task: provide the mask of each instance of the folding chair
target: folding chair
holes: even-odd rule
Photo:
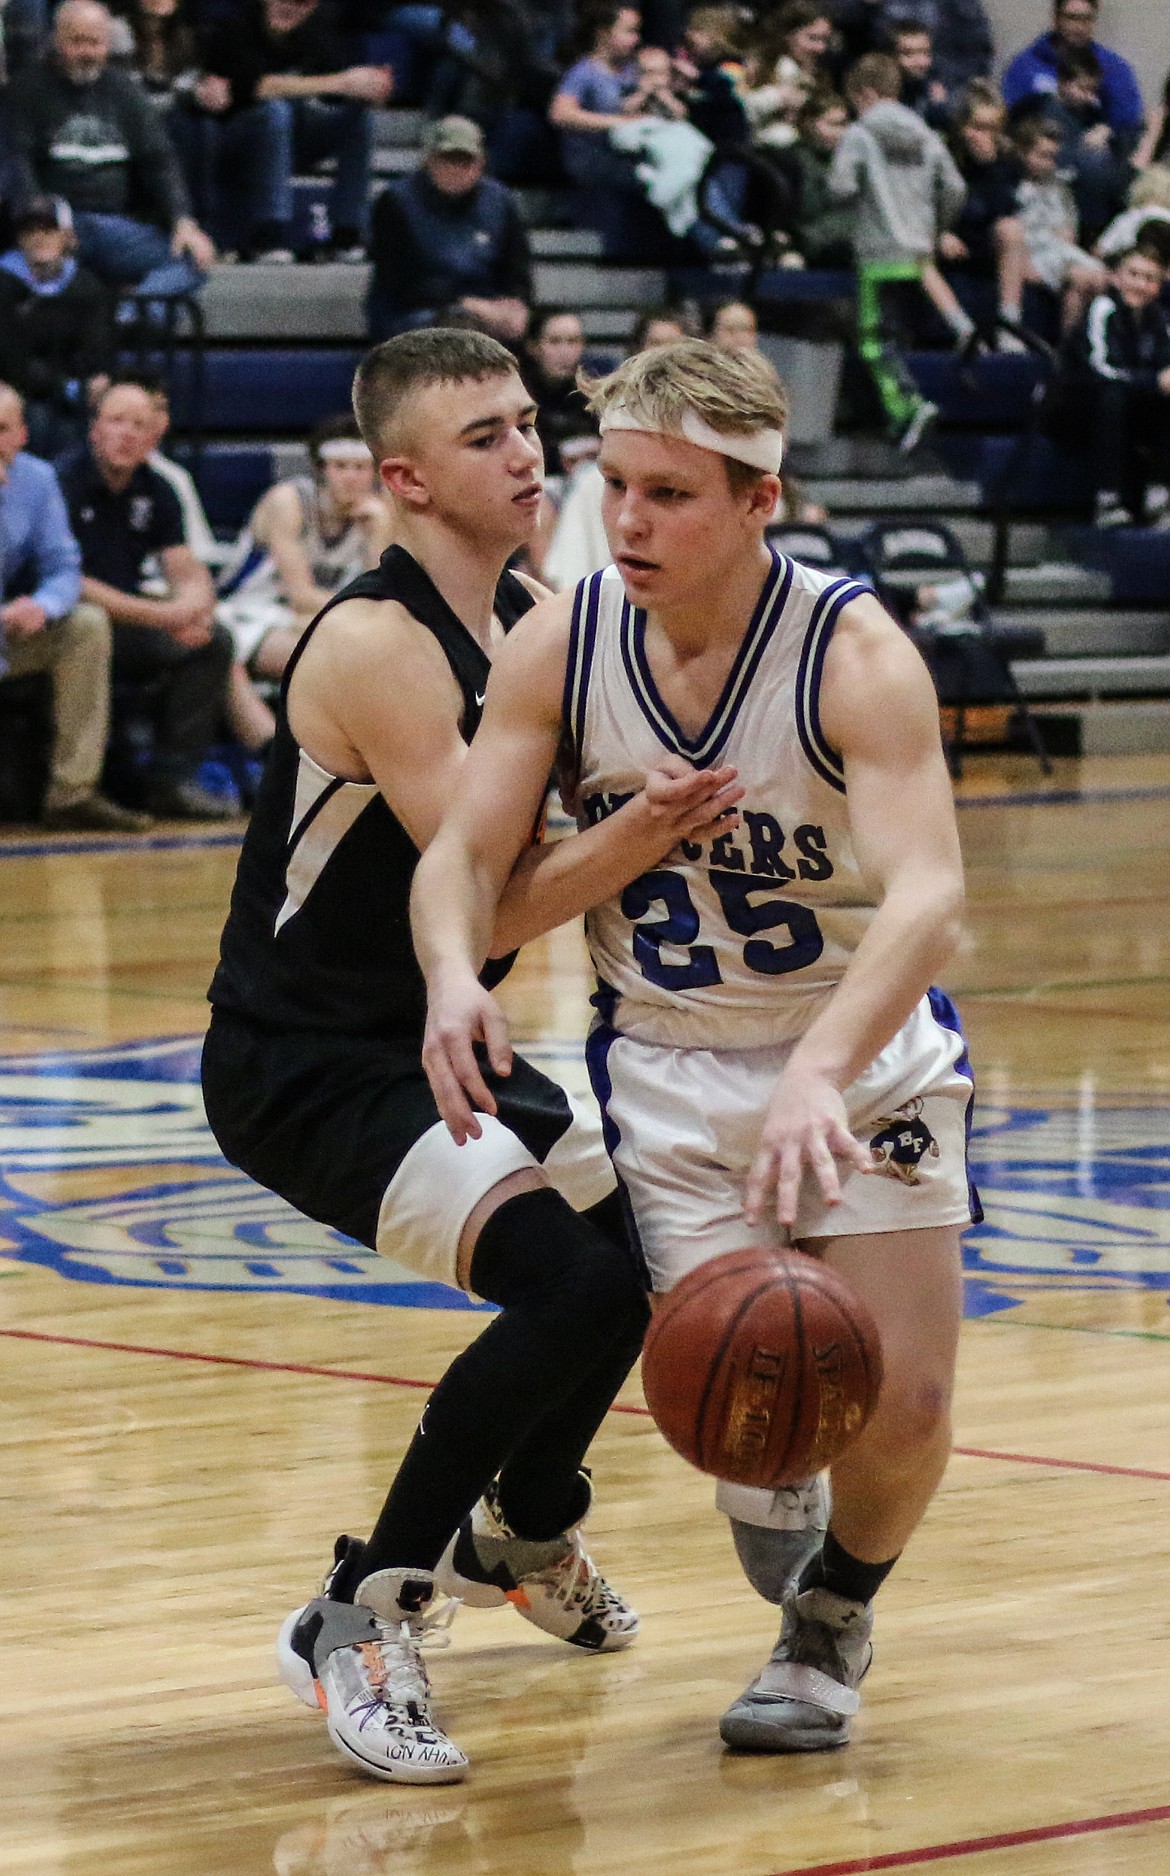
[[[953,713],[953,727],[944,737],[951,774],[960,777],[971,709],[1006,705],[1046,776],[1052,769],[1035,720],[1012,674],[1010,659],[1043,654],[1044,634],[1036,628],[1002,628],[993,622],[979,582],[955,533],[941,523],[915,520],[903,523],[875,523],[861,539],[859,550],[879,597],[917,645],[928,665],[941,708]],[[926,585],[935,588],[940,597],[932,607],[920,606],[918,594]]]

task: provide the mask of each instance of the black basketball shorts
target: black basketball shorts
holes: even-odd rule
[[[458,1245],[467,1218],[481,1199],[507,1176],[536,1166],[576,1210],[586,1210],[614,1191],[615,1179],[603,1142],[600,1117],[517,1055],[509,1077],[484,1074],[499,1104],[499,1117],[480,1116],[482,1137],[457,1147],[440,1119],[423,1070],[418,1040],[267,1028],[231,1011],[215,1009],[205,1042],[201,1076],[210,1127],[227,1159],[307,1215],[395,1259],[424,1278],[455,1286]]]

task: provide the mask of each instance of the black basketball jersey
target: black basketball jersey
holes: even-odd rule
[[[218,966],[209,991],[210,1002],[270,1026],[421,1037],[425,1016],[425,984],[415,958],[409,923],[409,898],[418,850],[374,783],[356,783],[332,776],[300,748],[288,724],[287,695],[292,672],[312,633],[330,608],[354,598],[396,601],[436,636],[462,692],[461,735],[469,743],[480,721],[490,661],[419,564],[400,546],[391,546],[376,567],[341,590],[307,628],[289,662],[281,688],[275,737],[241,854]],[[516,577],[505,572],[496,591],[496,613],[506,631],[534,604],[532,596]],[[512,959],[490,962],[483,976],[489,987],[504,977]]]

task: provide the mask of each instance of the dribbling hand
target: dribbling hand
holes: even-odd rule
[[[873,1158],[851,1132],[843,1096],[828,1078],[816,1071],[790,1067],[781,1078],[767,1111],[759,1149],[748,1179],[744,1209],[748,1222],[759,1225],[772,1201],[779,1224],[788,1230],[795,1225],[802,1181],[806,1168],[814,1174],[827,1207],[841,1203],[842,1174],[874,1172]]]
[[[511,1073],[512,1055],[507,1022],[497,1002],[471,974],[431,985],[421,1059],[440,1114],[457,1146],[482,1136],[476,1110],[494,1116],[498,1109],[474,1054],[474,1043],[484,1043],[492,1070],[503,1077]]]

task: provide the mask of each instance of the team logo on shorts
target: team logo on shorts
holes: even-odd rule
[[[920,1119],[923,1103],[920,1098],[914,1098],[895,1110],[893,1115],[878,1122],[878,1129],[869,1142],[871,1154],[878,1171],[887,1176],[899,1179],[905,1185],[916,1186],[921,1184],[920,1164],[924,1158],[940,1158],[940,1147],[926,1124]]]

